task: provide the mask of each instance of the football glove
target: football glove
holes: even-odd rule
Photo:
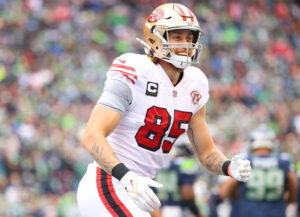
[[[241,155],[235,155],[232,159],[231,161],[229,173],[230,173],[229,175],[239,181],[243,181],[244,182],[248,181],[250,174],[251,169],[250,162],[249,160],[244,160],[239,156]]]
[[[159,200],[155,194],[149,186],[159,188],[163,185],[149,178],[145,177],[138,176],[138,175],[131,171],[129,171],[122,177],[120,181],[123,186],[124,186],[130,197],[140,209],[147,212],[149,211],[153,211],[160,207],[161,204]]]

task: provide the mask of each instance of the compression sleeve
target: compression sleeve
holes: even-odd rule
[[[101,104],[109,107],[119,112],[123,115],[126,110],[131,103],[132,101],[132,93],[130,87],[125,83],[119,80],[115,79],[111,79],[106,82],[105,85],[103,92],[98,101],[97,104]]]

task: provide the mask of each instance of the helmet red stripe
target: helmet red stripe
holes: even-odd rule
[[[184,11],[181,7],[180,5],[176,4],[175,5],[178,9],[180,11],[182,18],[183,16],[183,21],[187,21],[187,19]]]
[[[189,10],[191,9],[189,9],[186,7],[185,7],[188,12],[190,17],[191,17],[191,21],[194,22],[194,16],[192,12]]]

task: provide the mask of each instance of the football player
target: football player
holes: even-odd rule
[[[237,182],[239,181],[229,178],[220,186],[220,197],[224,199],[230,196],[234,192],[238,191],[238,198],[233,199],[231,203],[236,207],[232,210],[231,217],[249,217],[253,216],[258,217],[286,217],[286,205],[291,202],[295,202],[297,197],[297,179],[295,171],[291,164],[289,156],[285,153],[277,153],[275,146],[275,135],[272,130],[263,125],[258,128],[258,130],[254,131],[251,137],[250,144],[251,153],[248,157],[251,163],[251,175],[247,183]]]
[[[167,217],[167,216],[178,217],[187,216],[184,214],[188,211],[197,217],[204,217],[195,203],[195,197],[194,184],[196,180],[199,175],[199,167],[197,163],[194,158],[194,152],[190,143],[187,136],[182,135],[175,143],[173,148],[171,151],[171,155],[174,156],[167,164],[167,166],[163,167],[158,173],[155,179],[165,187],[157,189],[157,195],[161,202],[162,216]]]
[[[150,187],[162,188],[161,184],[152,179],[161,167],[165,155],[169,153],[175,141],[179,136],[187,131],[192,144],[199,159],[206,168],[214,173],[222,175],[230,175],[238,180],[246,181],[250,174],[250,161],[236,157],[231,161],[218,150],[212,140],[205,119],[205,105],[209,97],[208,80],[201,70],[191,65],[199,62],[201,50],[201,31],[195,15],[184,5],[169,3],[160,6],[153,11],[146,21],[144,27],[144,41],[139,40],[145,45],[146,55],[127,53],[116,58],[107,73],[107,78],[103,92],[91,113],[83,137],[82,144],[94,159],[94,163],[89,164],[86,172],[79,184],[77,195],[79,208],[83,216],[135,216],[139,217],[150,216],[149,212],[157,209],[160,205],[160,201]]]

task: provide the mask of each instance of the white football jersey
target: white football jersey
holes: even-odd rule
[[[116,79],[126,83],[130,87],[132,94],[132,102],[124,114],[120,122],[116,128],[107,138],[119,159],[131,170],[142,176],[154,177],[163,164],[164,157],[171,149],[176,139],[183,133],[187,131],[189,121],[194,114],[205,105],[209,98],[208,87],[208,80],[202,71],[195,67],[190,66],[185,69],[183,77],[179,83],[174,87],[168,76],[159,64],[156,65],[145,55],[126,53],[115,59],[107,73],[107,80]]]

